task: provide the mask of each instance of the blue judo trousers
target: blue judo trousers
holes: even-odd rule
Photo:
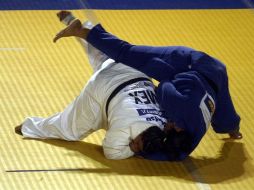
[[[228,86],[228,79],[225,65],[218,60],[210,56],[203,52],[197,51],[191,48],[180,46],[154,47],[150,46],[141,46],[133,45],[120,39],[104,30],[100,24],[94,27],[89,33],[87,37],[88,42],[114,60],[134,68],[159,81],[159,84],[156,90],[156,94],[158,102],[165,113],[166,118],[170,121],[175,122],[177,126],[189,132],[192,137],[192,141],[191,150],[182,153],[176,160],[182,160],[188,156],[196,147],[206,132],[210,123],[216,133],[227,133],[239,129],[240,117],[236,112],[231,99]],[[172,160],[171,156],[161,153],[142,156],[148,159],[159,160]]]

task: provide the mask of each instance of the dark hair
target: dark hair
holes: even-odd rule
[[[142,153],[154,153],[154,152],[162,150],[164,146],[163,143],[163,139],[165,138],[165,134],[160,128],[156,126],[153,126],[149,128],[142,133],[143,149]]]
[[[178,160],[180,157],[181,153],[185,152],[186,153],[192,152],[191,151],[191,135],[185,131],[182,131],[178,132],[174,129],[172,129],[167,132],[166,137],[164,140],[164,149],[165,151],[171,159],[176,160]]]

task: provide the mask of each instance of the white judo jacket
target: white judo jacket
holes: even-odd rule
[[[116,88],[125,82],[135,78],[144,77],[148,78],[146,75],[130,67],[118,63],[116,64],[113,59],[108,59],[99,51],[89,45],[88,51],[90,63],[96,71],[92,76],[77,98],[61,112],[47,118],[33,117],[26,118],[22,126],[22,133],[24,137],[46,139],[50,138],[57,139],[62,139],[70,141],[76,141],[81,140],[93,132],[102,129],[106,129],[106,134],[102,144],[105,156],[109,159],[124,159],[134,155],[129,146],[130,141],[151,126],[159,126],[162,130],[166,120],[163,116],[155,97],[154,84],[150,81],[139,81],[126,86],[117,93],[111,100],[106,114],[106,104],[109,97]]]

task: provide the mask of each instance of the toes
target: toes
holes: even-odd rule
[[[56,43],[59,38],[56,36],[55,36],[53,40],[54,43]]]
[[[54,43],[56,43],[56,41],[65,36],[66,30],[63,30],[58,33],[56,35],[53,40]]]
[[[20,125],[15,127],[15,133],[21,135],[22,135],[22,124]]]
[[[63,36],[61,36],[57,34],[54,38],[53,41],[55,44],[59,39]]]

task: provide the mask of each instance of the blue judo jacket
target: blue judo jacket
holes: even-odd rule
[[[156,47],[148,46],[138,46],[130,44],[105,31],[103,27],[99,24],[92,28],[87,37],[88,42],[114,60],[134,68],[144,73],[160,82],[156,92],[158,102],[164,111],[167,119],[176,122],[177,126],[189,132],[193,138],[191,149],[187,152],[183,152],[177,160],[182,160],[188,156],[197,146],[207,130],[210,120],[213,128],[217,133],[227,133],[240,127],[239,126],[240,118],[235,111],[228,89],[228,80],[225,66],[218,60],[202,52],[187,47],[179,46]],[[143,155],[146,159],[161,160],[173,160],[169,156],[162,153],[148,155]]]

